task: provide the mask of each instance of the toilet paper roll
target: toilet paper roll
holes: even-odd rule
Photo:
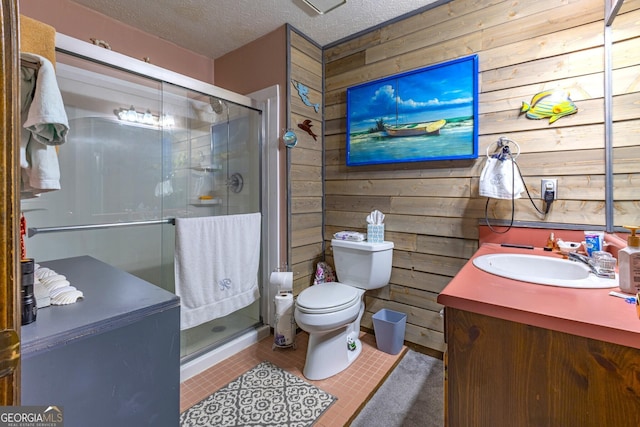
[[[281,293],[275,296],[276,319],[276,323],[274,328],[275,344],[281,346],[292,345],[295,335],[295,327],[293,317],[293,309],[294,303],[293,298],[293,294],[289,293]]]
[[[279,291],[289,291],[293,290],[293,272],[272,272],[270,278],[270,283],[271,287]]]
[[[276,309],[276,314],[280,317],[286,315],[290,315],[294,312],[292,311],[293,307],[293,294],[289,293],[281,293],[276,295],[275,299]]]

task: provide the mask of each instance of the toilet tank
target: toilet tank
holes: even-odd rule
[[[332,242],[334,261],[338,282],[367,290],[380,288],[388,284],[390,279],[392,264],[393,242],[372,243],[366,242],[357,242],[333,239]]]

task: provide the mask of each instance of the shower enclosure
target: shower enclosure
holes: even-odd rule
[[[174,293],[174,218],[179,217],[195,217],[250,213],[263,211],[262,152],[263,114],[249,99],[187,78],[183,85],[118,68],[73,54],[58,52],[56,71],[70,126],[67,142],[59,147],[58,154],[61,173],[61,190],[44,193],[35,199],[22,199],[21,206],[27,222],[28,236],[25,240],[28,257],[35,258],[36,262],[82,255],[90,255]],[[181,358],[184,363],[262,323],[263,302],[257,301],[242,310],[181,332]],[[268,268],[267,250],[263,249],[259,279],[263,282]],[[262,212],[264,230],[268,221],[268,212]],[[264,248],[267,240],[264,231],[262,238]],[[265,286],[260,291],[264,298]]]

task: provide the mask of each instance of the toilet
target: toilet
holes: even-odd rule
[[[357,242],[333,239],[332,243],[335,268],[338,282],[331,282],[312,286],[302,291],[296,299],[294,314],[297,325],[309,334],[308,346],[303,375],[309,380],[321,380],[334,375],[346,369],[361,354],[362,346],[359,339],[360,323],[365,309],[364,296],[366,290],[382,288],[389,283],[392,265],[393,242],[370,243],[365,241]]]

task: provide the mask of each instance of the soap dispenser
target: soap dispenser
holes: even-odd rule
[[[623,226],[631,231],[631,234],[628,238],[628,246],[620,250],[618,255],[619,267],[619,286],[621,291],[626,293],[635,294],[640,291],[640,237],[636,236],[636,232],[640,227],[636,226]]]

